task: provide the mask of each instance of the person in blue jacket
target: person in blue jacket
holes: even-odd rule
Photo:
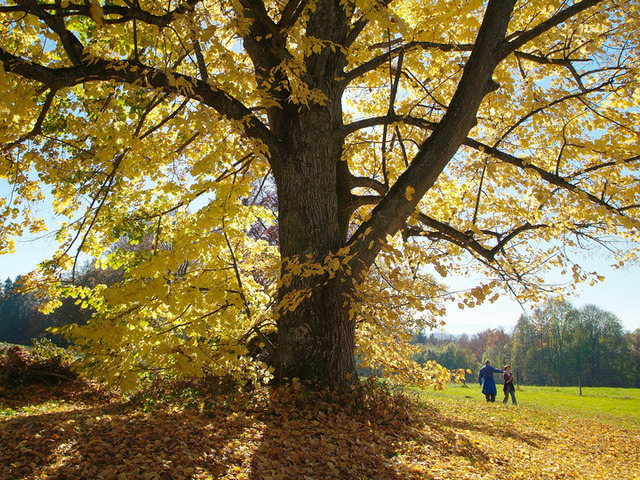
[[[485,366],[480,369],[478,379],[481,386],[482,384],[482,392],[485,396],[487,402],[495,402],[495,398],[497,393],[497,388],[493,376],[494,373],[504,373],[503,370],[498,369],[492,366],[490,360],[485,360]]]

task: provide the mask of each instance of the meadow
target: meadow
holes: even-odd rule
[[[612,424],[619,427],[630,427],[640,428],[640,389],[628,388],[588,387],[582,387],[581,393],[579,387],[527,386],[518,386],[516,392],[518,407],[532,413],[543,413],[547,415],[557,415],[590,421],[595,419],[599,422]],[[484,399],[480,391],[480,387],[472,383],[466,385],[452,384],[442,391],[421,391],[425,397],[433,399],[445,399],[475,403]],[[499,384],[496,403],[502,403],[503,395]],[[507,406],[512,407],[510,398]]]

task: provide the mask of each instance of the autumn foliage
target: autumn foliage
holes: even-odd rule
[[[155,0],[1,0],[0,9],[0,178],[7,194],[0,198],[0,253],[12,253],[16,237],[53,230],[61,248],[24,282],[25,287],[48,287],[46,298],[52,308],[68,295],[96,313],[88,324],[65,331],[83,351],[84,366],[103,381],[131,390],[157,375],[188,378],[227,374],[258,383],[269,378],[310,380],[321,386],[346,386],[356,379],[356,358],[403,381],[442,385],[449,375],[433,364],[423,368],[407,361],[409,332],[436,326],[444,319],[446,301],[465,309],[508,295],[535,302],[564,289],[548,282],[548,271],[559,271],[564,284],[602,280],[598,273],[583,270],[573,254],[576,249],[606,247],[616,267],[635,260],[640,246],[639,140],[640,18],[637,0],[187,0],[178,2]],[[99,267],[124,273],[116,285],[73,286],[81,260],[89,255]],[[253,338],[277,331],[275,365],[251,361],[246,346]],[[467,291],[451,294],[443,284],[448,277],[471,273],[483,279]],[[48,225],[39,213],[44,202],[57,217]],[[261,201],[270,189],[275,202]]]

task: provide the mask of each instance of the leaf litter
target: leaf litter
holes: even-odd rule
[[[0,479],[94,479],[98,480],[231,479],[263,480],[388,479],[595,479],[600,478],[639,479],[640,433],[636,428],[617,428],[586,421],[551,416],[520,406],[413,398],[409,393],[366,382],[360,391],[342,396],[325,392],[310,393],[300,386],[239,392],[161,395],[128,399],[80,382],[52,387],[34,386],[0,390]]]

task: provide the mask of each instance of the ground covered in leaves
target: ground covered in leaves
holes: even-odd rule
[[[352,399],[323,393],[309,394],[300,388],[260,390],[242,394],[199,393],[191,389],[143,395],[129,399],[103,393],[80,382],[54,387],[31,386],[0,390],[0,479],[22,479],[339,479],[343,480],[370,479],[640,479],[640,432],[635,429],[535,413],[524,406],[433,400],[418,401],[390,388],[368,385]]]

